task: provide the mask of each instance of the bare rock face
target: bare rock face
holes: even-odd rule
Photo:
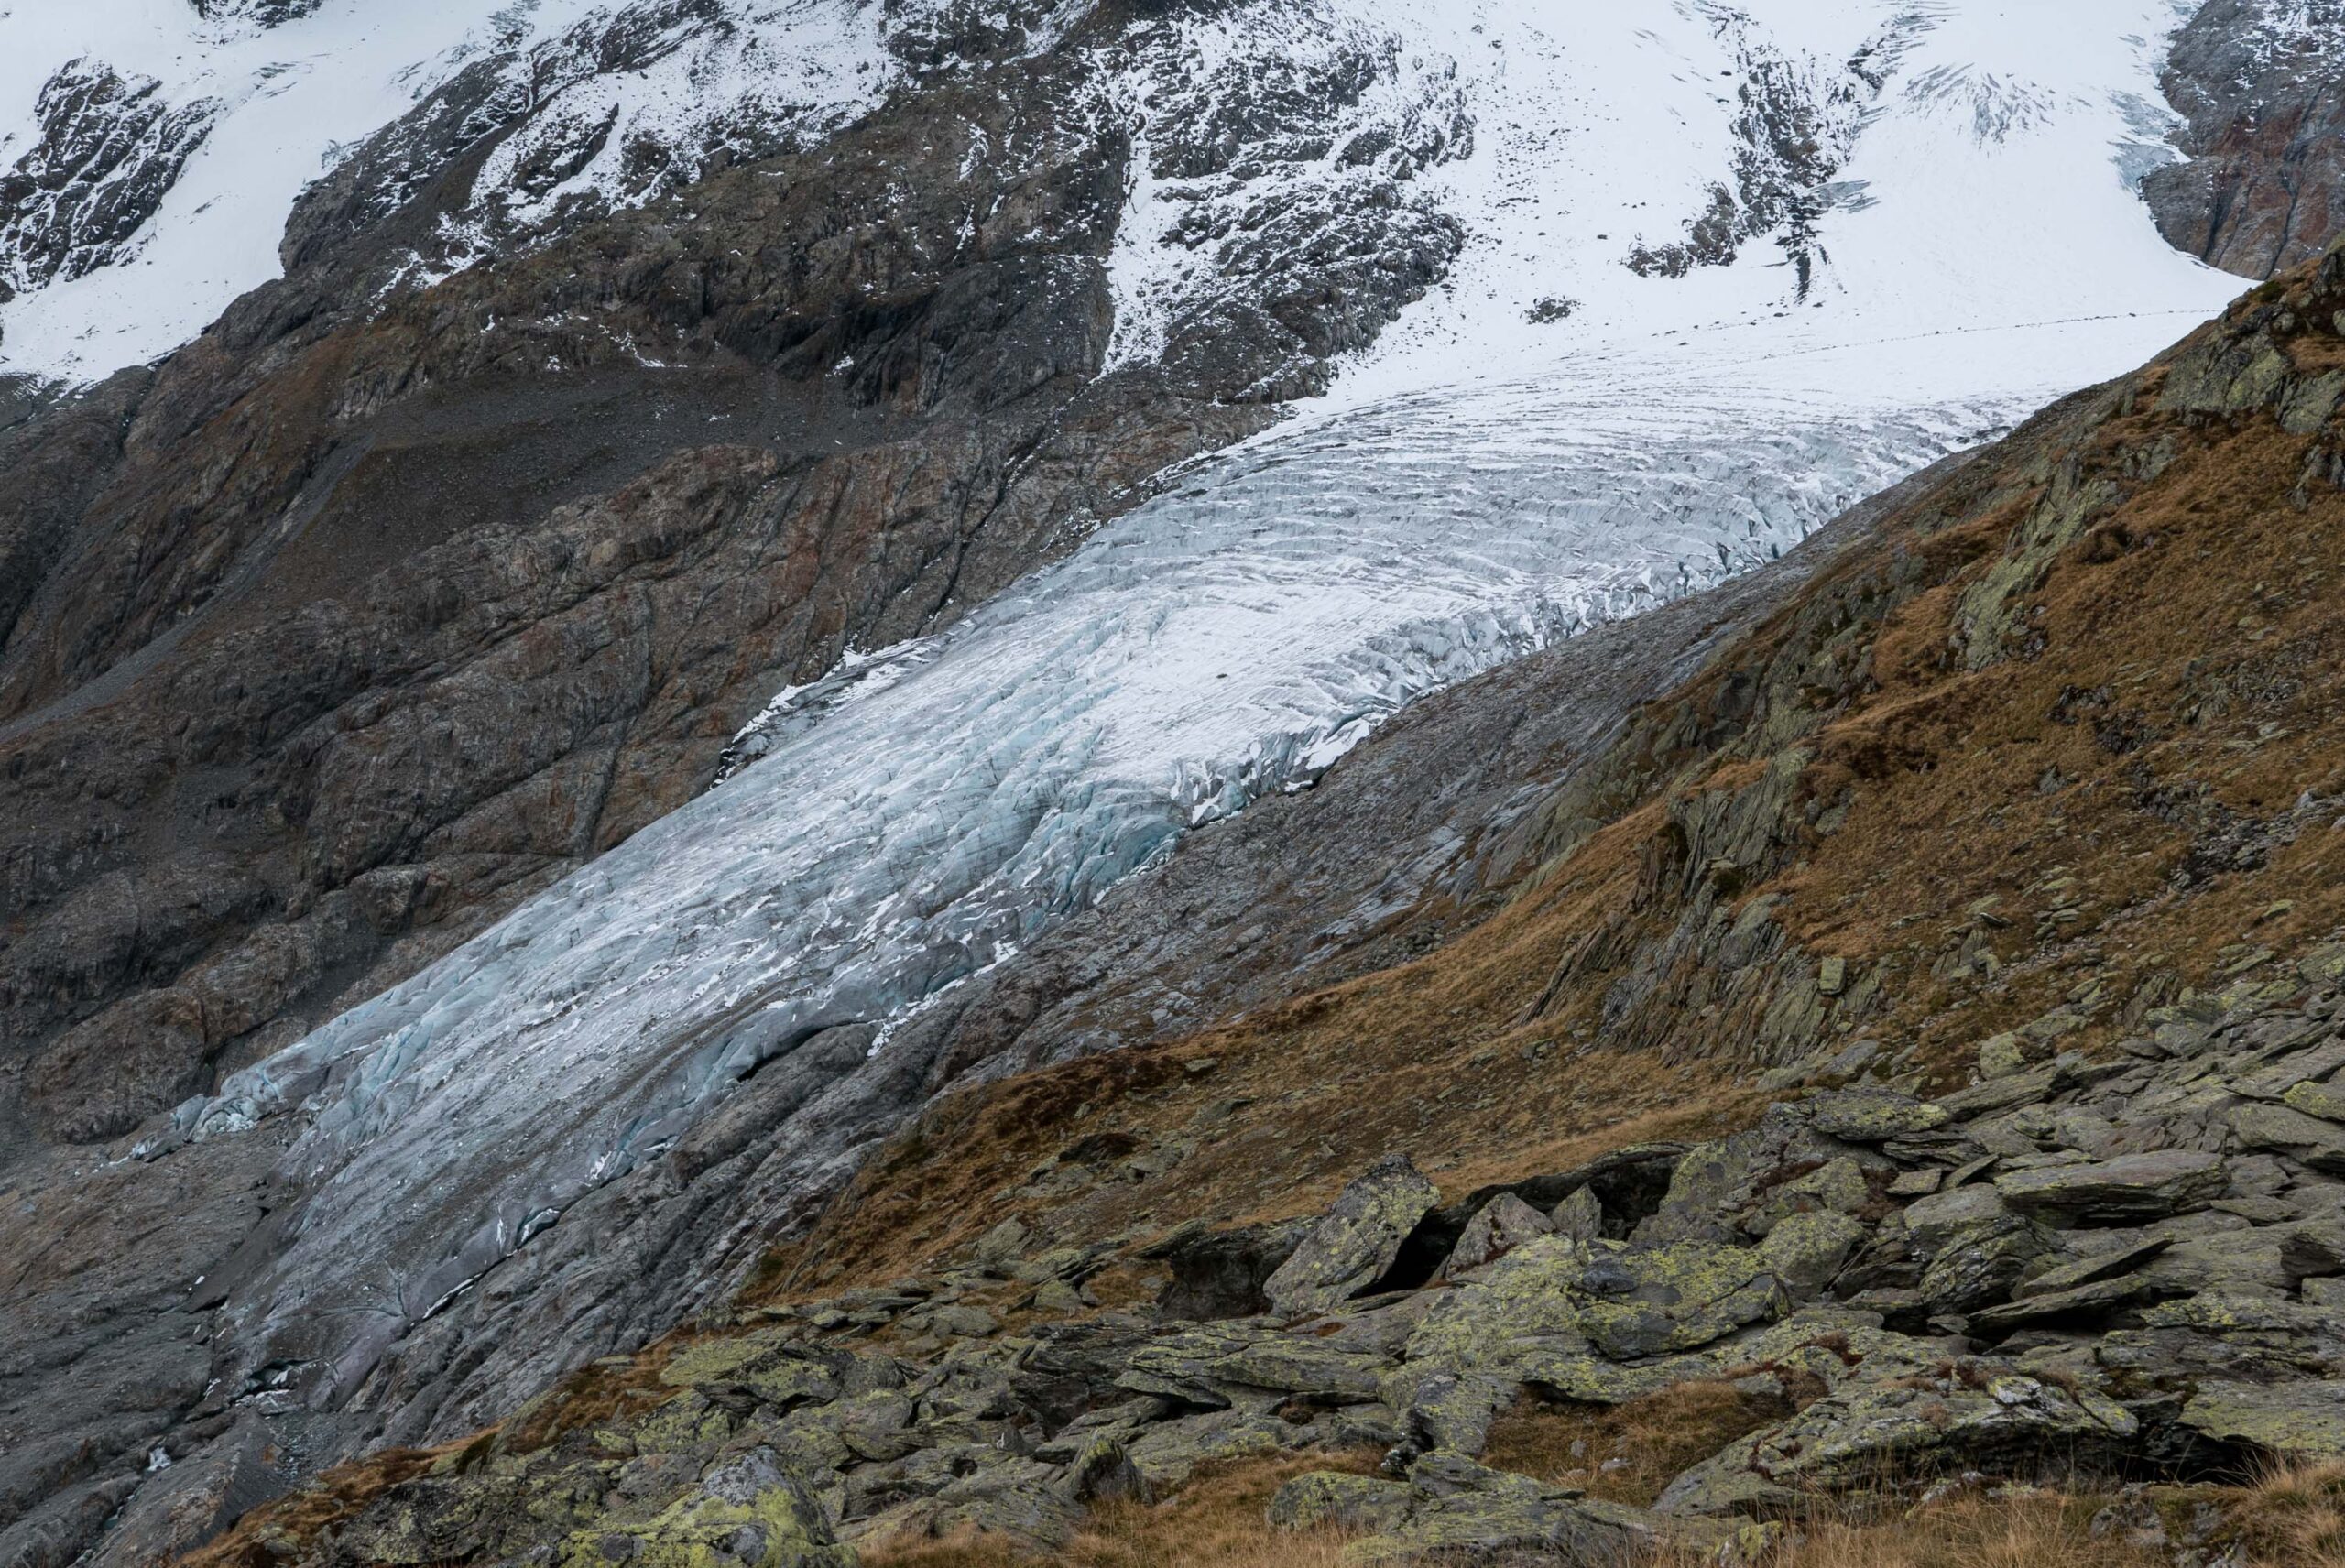
[[[197,15],[209,18],[250,20],[266,27],[316,12],[323,0],[190,0]]]
[[[162,97],[158,81],[122,75],[103,62],[83,59],[64,65],[42,88],[35,105],[40,137],[0,178],[0,301],[50,282],[77,278],[121,258],[141,226],[150,218],[210,128],[217,106],[206,100],[174,106]]]
[[[2163,233],[2175,246],[2242,277],[2265,278],[2318,256],[2345,225],[2345,7],[2331,0],[2209,0],[2176,36],[2162,86],[2186,124],[2176,138],[2186,160],[2150,173],[2142,189]]]

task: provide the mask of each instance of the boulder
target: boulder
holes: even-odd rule
[[[2345,1456],[2345,1382],[2304,1380],[2277,1384],[2202,1380],[2183,1408],[2182,1424],[2217,1440],[2250,1443],[2268,1453],[2295,1458],[2332,1459]]]
[[[770,1451],[758,1448],[710,1470],[695,1490],[639,1524],[583,1531],[553,1552],[558,1562],[585,1563],[618,1560],[647,1568],[698,1568],[713,1560],[737,1563],[744,1568],[854,1568],[855,1553],[836,1542],[823,1508],[805,1484],[782,1469]]]
[[[2142,1274],[2122,1274],[2054,1291],[2039,1293],[1976,1312],[1968,1320],[1971,1333],[1990,1336],[2004,1334],[2023,1326],[2043,1323],[2100,1321],[2117,1310],[2149,1298],[2157,1287]]]
[[[2051,1239],[2043,1227],[2022,1215],[2007,1214],[1980,1222],[1945,1237],[1930,1258],[1915,1287],[1925,1306],[1933,1312],[1967,1312],[1979,1306],[2007,1300],[2031,1266],[2051,1249]]]
[[[1986,1225],[2006,1221],[2013,1212],[1994,1185],[1955,1186],[1908,1203],[1903,1214],[1906,1244],[1915,1255],[1926,1260],[1936,1255],[1951,1238]]]
[[[1314,1446],[1318,1436],[1311,1426],[1290,1422],[1268,1411],[1226,1410],[1179,1418],[1151,1425],[1127,1446],[1129,1460],[1151,1489],[1160,1496],[1179,1488],[1200,1464],[1260,1456]]]
[[[2248,1148],[2282,1151],[2320,1171],[2345,1175],[2345,1127],[2285,1105],[2252,1103],[2233,1106],[2229,1113],[2230,1127],[2240,1142]]]
[[[1094,1439],[1070,1465],[1063,1485],[1066,1496],[1076,1502],[1126,1500],[1144,1503],[1152,1500],[1151,1489],[1122,1443],[1105,1436]]]
[[[1828,1210],[1791,1215],[1777,1224],[1756,1250],[1794,1301],[1812,1300],[1831,1281],[1848,1258],[1871,1234],[1868,1225],[1846,1214]]]
[[[1118,1385],[1130,1391],[1172,1398],[1193,1405],[1217,1407],[1230,1405],[1229,1389],[1244,1388],[1303,1396],[1330,1404],[1364,1403],[1377,1399],[1391,1362],[1373,1352],[1342,1348],[1317,1336],[1282,1333],[1257,1323],[1230,1323],[1198,1326],[1161,1334],[1133,1349]]]
[[[1759,1251],[1696,1240],[1646,1247],[1605,1241],[1585,1247],[1548,1236],[1526,1243],[1437,1302],[1410,1338],[1405,1358],[1456,1368],[1506,1372],[1524,1379],[1539,1378],[1552,1359],[1571,1360],[1590,1348],[1613,1361],[1627,1361],[1698,1347],[1750,1323],[1783,1315],[1789,1304],[1783,1288]]]
[[[1389,1269],[1415,1225],[1438,1203],[1438,1192],[1404,1155],[1386,1157],[1346,1187],[1332,1207],[1265,1283],[1264,1293],[1272,1312],[1289,1318],[1332,1308],[1371,1287]]]
[[[2031,1277],[2012,1292],[2022,1298],[2063,1292],[2089,1283],[2125,1273],[2151,1260],[2171,1245],[2171,1238],[2161,1236],[2145,1236],[2140,1239],[2109,1250],[2098,1252]]]
[[[1292,1530],[1329,1528],[1355,1532],[1386,1532],[1404,1525],[1412,1507],[1412,1494],[1406,1483],[1346,1473],[1320,1471],[1297,1476],[1280,1486],[1267,1508],[1267,1519],[1273,1527]]]
[[[2222,1193],[2228,1182],[2220,1155],[2194,1150],[2168,1149],[2121,1156],[2106,1160],[2003,1172],[1993,1179],[1994,1187],[2011,1206],[2029,1212],[2052,1213],[2082,1223],[2130,1223],[2157,1218],[2201,1205]]]
[[[1745,1233],[1763,1236],[1785,1216],[1820,1212],[1854,1214],[1865,1209],[1873,1198],[1863,1167],[1854,1159],[1846,1156],[1827,1161],[1815,1170],[1776,1185],[1754,1209],[1747,1211],[1740,1225]]]
[[[1511,1562],[1518,1560],[1596,1564],[1628,1563],[1648,1555],[1664,1540],[1662,1523],[1641,1510],[1589,1500],[1571,1489],[1546,1485],[1523,1475],[1485,1468],[1460,1456],[1437,1453],[1416,1461],[1409,1475],[1410,1512],[1404,1522],[1347,1548],[1347,1561],[1378,1564]]]
[[[1554,1233],[1578,1242],[1592,1242],[1603,1236],[1605,1215],[1603,1207],[1593,1184],[1579,1187],[1555,1205],[1550,1217]]]
[[[2064,1079],[2064,1062],[2056,1062],[1988,1078],[1977,1084],[1939,1096],[1936,1103],[1957,1119],[1967,1120],[2005,1110],[2017,1105],[2046,1101]]]
[[[1469,1222],[1443,1268],[1444,1276],[1453,1279],[1497,1259],[1523,1241],[1538,1236],[1554,1234],[1558,1228],[1554,1221],[1511,1192],[1501,1192],[1489,1203]]]
[[[1846,1089],[1816,1094],[1800,1104],[1811,1121],[1824,1134],[1852,1143],[1879,1144],[1893,1139],[1935,1131],[1953,1119],[1950,1113],[1939,1105],[1885,1090]]]
[[[1978,1072],[1982,1081],[2011,1077],[2026,1070],[2032,1060],[2028,1045],[2016,1034],[2006,1032],[1991,1036],[1980,1043],[1978,1052]]]
[[[1495,1416],[1513,1399],[1519,1388],[1511,1379],[1471,1373],[1461,1374],[1437,1366],[1410,1368],[1395,1377],[1388,1389],[1392,1404],[1402,1410],[1402,1438],[1394,1454],[1387,1455],[1387,1469],[1425,1453],[1445,1451],[1475,1456],[1483,1451]]]
[[[2333,1123],[2345,1123],[2345,1086],[2335,1083],[2299,1082],[2285,1091],[2282,1097],[2283,1104],[2302,1113]]]
[[[1796,1501],[1804,1492],[1872,1486],[1896,1475],[2004,1466],[2111,1447],[2135,1436],[2139,1423],[2121,1404],[2089,1390],[2076,1392],[2020,1372],[2007,1362],[1982,1360],[1960,1365],[1941,1380],[1901,1375],[1892,1380],[1853,1379],[1782,1423],[1738,1442],[1674,1480],[1655,1507],[1663,1513],[1710,1514],[1765,1503]]]
[[[1843,1158],[1858,1157],[1886,1168],[1886,1160],[1818,1130],[1798,1105],[1771,1106],[1758,1126],[1725,1138],[1696,1146],[1679,1160],[1658,1210],[1637,1225],[1632,1239],[1649,1244],[1690,1239],[1725,1240],[1761,1234],[1769,1219],[1794,1209],[1827,1206],[1818,1201],[1780,1203],[1777,1190]]]

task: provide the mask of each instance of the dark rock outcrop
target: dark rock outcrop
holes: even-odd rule
[[[2142,189],[2164,235],[2176,247],[2241,277],[2268,278],[2318,256],[2345,227],[2345,11],[2332,0],[2209,0],[2177,34],[2161,83],[2185,124],[2176,139],[2185,160],[2149,172]]]
[[[35,106],[39,138],[0,175],[0,301],[55,281],[72,279],[123,258],[139,230],[153,215],[209,129],[217,106],[205,100],[172,105],[152,78],[126,77],[102,62],[83,58],[63,66],[41,89]]]

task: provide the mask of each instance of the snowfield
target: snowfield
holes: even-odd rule
[[[1322,0],[1322,34],[1381,38],[1396,65],[1380,114],[1462,102],[1474,133],[1415,179],[1468,236],[1453,274],[1290,423],[1216,459],[951,630],[907,649],[874,650],[768,713],[732,777],[407,983],[180,1109],[181,1126],[207,1137],[293,1110],[309,1120],[287,1163],[311,1194],[281,1252],[231,1303],[249,1330],[341,1323],[340,1348],[310,1398],[346,1396],[398,1338],[597,1186],[655,1155],[749,1071],[832,1023],[891,1020],[1087,903],[1189,831],[1271,790],[1304,786],[1403,703],[1607,617],[1627,615],[1764,561],[1853,502],[2069,390],[2134,365],[2220,307],[2238,284],[2166,249],[2122,176],[2155,155],[2157,42],[2180,14],[2165,0],[1749,0],[1745,5]],[[1115,261],[1126,354],[1141,354],[1212,277],[1162,238],[1193,192],[1141,176]],[[1795,216],[1676,275],[1627,261],[1687,244],[1722,190],[1747,212],[1782,196]],[[87,290],[133,287],[99,276],[21,299],[7,318],[8,345],[70,330]],[[1754,153],[1739,84],[1762,78],[1809,109],[1799,138]],[[461,20],[453,0],[376,25],[329,0],[317,36],[349,39],[377,25],[415,49]],[[1199,56],[1286,47],[1292,7],[1262,5],[1263,27],[1199,23]],[[188,200],[234,183],[233,115],[190,166]],[[201,307],[191,286],[150,315],[146,343],[161,343]],[[198,245],[194,213],[177,211],[147,254]],[[803,10],[834,40],[853,16]],[[346,125],[397,99],[391,84]]]

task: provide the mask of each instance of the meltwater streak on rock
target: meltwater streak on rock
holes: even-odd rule
[[[321,1405],[346,1398],[388,1345],[585,1192],[653,1155],[746,1073],[830,1024],[889,1018],[1093,900],[1189,827],[1308,776],[1405,702],[1605,618],[1701,587],[1785,549],[1849,503],[1959,445],[2012,409],[2006,399],[1916,412],[1853,408],[1848,397],[1607,367],[1565,388],[1528,383],[1423,394],[1286,431],[1216,462],[1192,485],[1103,530],[1070,559],[970,618],[935,658],[888,690],[845,705],[430,969],[181,1110],[196,1132],[229,1131],[298,1102],[315,1116],[282,1173],[308,1190],[280,1249],[228,1304],[248,1357],[308,1367],[303,1393]]]

